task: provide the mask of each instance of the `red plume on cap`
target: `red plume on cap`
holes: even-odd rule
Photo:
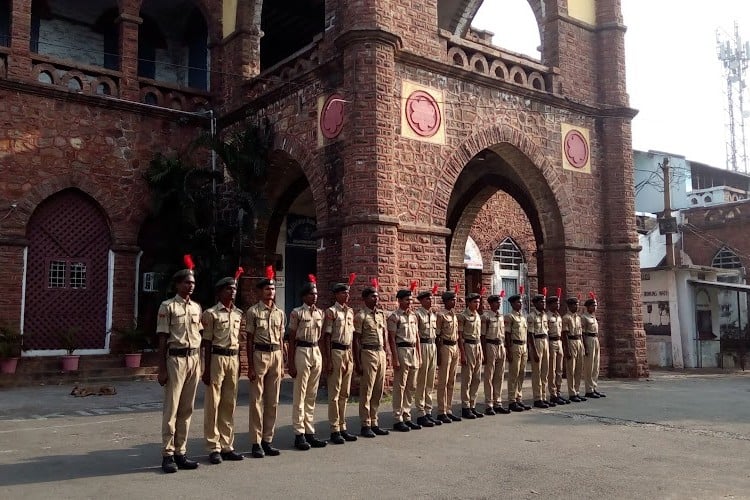
[[[308,279],[310,283],[317,284],[317,282],[316,278],[314,274],[308,274]]]
[[[235,282],[237,280],[238,280],[241,275],[245,272],[243,268],[242,267],[238,267],[234,275]]]
[[[377,290],[379,287],[379,282],[377,278],[372,278],[371,281],[371,285]]]
[[[559,300],[562,296],[562,289],[563,288],[559,287],[557,289],[557,294],[556,294]]]
[[[502,299],[503,298],[507,295],[506,294],[505,290],[501,290],[499,295]]]
[[[458,296],[458,294],[460,290],[460,284],[458,283],[456,283],[454,287],[454,291]]]
[[[484,296],[487,290],[486,287],[482,287],[480,291],[480,295],[483,296]]]
[[[524,294],[524,286],[522,285],[520,285],[519,290],[519,294],[522,295]]]
[[[578,300],[580,301],[581,299],[581,295],[580,291],[577,295]]]
[[[274,270],[273,265],[268,265],[265,270],[265,274],[267,279],[271,280],[274,279],[275,275],[275,271]]]
[[[412,280],[410,283],[410,290],[413,294],[415,292],[418,286],[418,281],[416,280]]]
[[[185,254],[183,258],[184,263],[187,269],[192,270],[194,269],[195,265],[191,255],[189,254]]]
[[[439,288],[437,284],[434,284],[431,290],[432,295],[437,295],[438,289]]]
[[[353,284],[356,278],[356,273],[350,273],[348,281],[348,285],[351,287]]]
[[[592,291],[590,291],[589,294],[590,299],[596,300],[596,296],[594,292]]]
[[[548,289],[547,287],[543,287],[542,291],[542,295],[546,297],[548,293]]]

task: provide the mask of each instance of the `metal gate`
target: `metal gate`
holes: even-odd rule
[[[108,254],[111,242],[108,224],[98,205],[84,193],[74,189],[69,189],[54,195],[42,202],[34,212],[27,229],[27,237],[29,241],[26,280],[26,296],[24,318],[24,333],[27,337],[27,345],[33,350],[62,348],[60,333],[70,329],[75,329],[79,349],[101,349],[105,348],[107,306]]]

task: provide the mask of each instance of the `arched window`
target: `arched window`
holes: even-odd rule
[[[8,47],[10,44],[11,9],[11,0],[0,0],[0,45]]]
[[[521,264],[526,262],[520,249],[513,239],[509,237],[506,237],[495,250],[493,260],[498,261],[500,265],[500,269],[504,270],[519,271]]]
[[[712,267],[727,269],[734,269],[741,268],[742,266],[739,256],[732,250],[725,246],[715,255],[712,261]]]

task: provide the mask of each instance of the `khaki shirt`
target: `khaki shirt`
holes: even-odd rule
[[[505,321],[512,340],[527,342],[528,326],[526,318],[521,311],[513,311],[505,316]]]
[[[496,313],[490,310],[484,312],[482,316],[482,323],[481,336],[493,341],[497,339],[504,340],[504,335],[505,329],[503,316],[499,309]]]
[[[545,317],[545,313],[543,313],[535,309],[528,314],[527,318],[528,332],[534,335],[539,334],[548,334],[548,329],[547,322]]]
[[[586,312],[581,315],[581,319],[584,333],[598,334],[598,322],[595,316]]]
[[[289,327],[291,331],[296,331],[295,339],[308,342],[319,342],[322,332],[324,315],[323,311],[315,306],[308,306],[305,304],[292,310],[290,316]]]
[[[563,316],[562,323],[562,330],[568,333],[566,335],[577,336],[582,336],[582,324],[580,315],[577,313],[570,313],[570,312]]]
[[[437,335],[443,340],[454,341],[455,343],[458,339],[458,320],[457,315],[454,310],[444,310],[437,314]]]
[[[160,334],[168,334],[167,343],[168,348],[198,348],[202,338],[201,333],[203,329],[201,322],[201,316],[202,310],[200,304],[188,299],[187,301],[177,294],[176,296],[161,303],[158,313],[156,332]]]
[[[398,308],[389,315],[387,322],[388,332],[394,334],[396,343],[403,342],[407,342],[412,344],[416,344],[418,335],[418,322],[417,315],[412,311],[404,311]]]
[[[423,307],[419,307],[416,311],[416,313],[418,320],[419,334],[420,338],[431,339],[436,338],[437,332],[437,315],[431,310],[424,309]]]
[[[550,336],[560,336],[562,329],[562,316],[558,313],[547,312],[545,316],[548,328],[548,332]]]
[[[330,335],[331,341],[341,344],[347,345],[351,345],[354,331],[354,310],[346,305],[342,305],[337,302],[326,310],[324,326],[324,332]]]
[[[366,307],[357,312],[354,318],[354,334],[359,335],[360,345],[374,345],[383,347],[384,334],[386,327],[386,321],[385,314],[382,310],[378,309],[373,310]]]
[[[230,310],[221,303],[215,305],[204,312],[202,317],[203,331],[203,339],[211,343],[215,346],[228,349],[239,349],[239,338],[243,314],[241,310],[233,305]]]
[[[260,344],[281,344],[285,328],[286,320],[284,312],[274,304],[269,308],[261,301],[247,309],[246,316],[246,330],[248,334],[248,342]]]
[[[458,329],[464,339],[479,339],[481,334],[481,315],[476,311],[472,312],[467,308],[458,315]]]

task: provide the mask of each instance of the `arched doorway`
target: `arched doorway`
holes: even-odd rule
[[[44,200],[34,211],[27,228],[28,248],[25,288],[24,328],[25,342],[32,351],[61,350],[60,334],[69,329],[76,332],[78,350],[107,352],[108,346],[108,331],[110,324],[111,296],[110,255],[111,237],[108,222],[100,206],[87,195],[77,189],[66,189]]]

